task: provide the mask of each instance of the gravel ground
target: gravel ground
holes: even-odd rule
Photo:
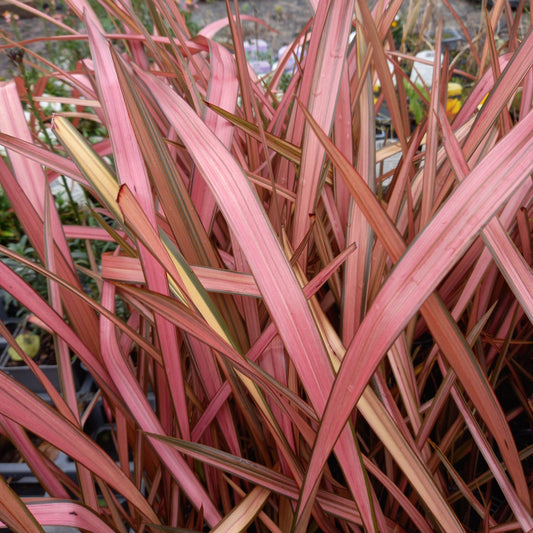
[[[275,32],[249,21],[243,21],[243,29],[246,38],[261,38],[268,42],[272,50],[277,50],[282,46],[288,44],[296,37],[312,15],[312,10],[307,0],[246,0],[239,3],[240,13],[255,16],[263,21],[276,30]],[[479,26],[481,22],[481,3],[476,0],[451,0],[452,5],[470,32],[474,32]],[[201,26],[205,25],[226,15],[225,2],[214,0],[200,2],[192,19]],[[430,0],[427,4],[432,6],[429,10],[428,28],[431,32],[438,25],[438,20],[442,17],[446,25],[458,29],[458,24],[450,13],[445,7],[441,0]],[[405,16],[409,2],[404,2],[405,10],[402,6],[402,14]],[[224,37],[225,32],[218,34]],[[375,3],[371,0],[370,4]]]
[[[299,33],[311,17],[312,11],[309,3],[305,0],[246,0],[239,3],[240,13],[258,17],[276,31],[270,30],[258,24],[248,21],[243,21],[243,31],[247,39],[262,39],[267,41],[271,52],[276,53],[278,49],[292,41]],[[226,16],[226,9],[225,2],[221,0],[199,0],[192,15],[192,20],[200,27]],[[480,0],[451,0],[452,5],[471,34],[475,34],[482,21]],[[444,20],[445,25],[458,29],[458,24],[440,0],[431,0],[426,4],[430,6],[427,29],[431,30],[435,28],[441,16]],[[32,18],[19,20],[20,33],[22,38],[27,38],[46,35],[45,27],[42,21]],[[10,64],[4,52],[0,52],[0,76],[9,77]],[[0,20],[0,30],[10,31],[3,17]],[[230,35],[227,31],[223,30],[216,36],[223,40]],[[404,2],[405,8],[404,17],[409,3],[417,4],[417,2]],[[44,47],[37,45],[34,49],[42,51]]]

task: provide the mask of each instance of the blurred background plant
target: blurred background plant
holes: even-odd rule
[[[430,83],[411,80],[410,72],[418,47],[396,32],[403,1],[370,7],[364,2],[314,2],[314,17],[268,75],[259,79],[248,63],[237,3],[235,17],[203,27],[193,39],[188,12],[162,0],[107,2],[67,1],[42,14],[63,33],[49,32],[45,57],[6,39],[17,66],[17,79],[0,84],[0,141],[7,153],[0,161],[3,200],[0,287],[24,308],[33,324],[53,333],[61,395],[2,325],[2,335],[43,384],[46,402],[0,370],[0,427],[29,466],[46,497],[22,498],[1,478],[0,520],[14,531],[42,531],[42,525],[66,525],[89,531],[357,531],[504,531],[533,529],[532,502],[531,324],[533,308],[531,219],[533,32],[519,32],[524,11],[496,1],[482,35],[463,34],[472,64],[466,73],[443,45],[443,28],[435,28]],[[81,402],[70,361],[78,357],[94,382]],[[41,441],[60,451],[76,467],[69,475],[41,451]],[[455,108],[449,83],[467,75],[470,85]],[[376,115],[387,109],[386,139],[377,139]],[[214,38],[222,27],[229,26],[232,46],[226,47]],[[494,32],[503,23],[508,39],[497,46]]]

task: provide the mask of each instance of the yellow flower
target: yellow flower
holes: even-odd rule
[[[446,112],[449,117],[457,114],[462,106],[462,102],[461,98],[463,94],[463,88],[461,84],[453,82],[448,83],[447,94]]]

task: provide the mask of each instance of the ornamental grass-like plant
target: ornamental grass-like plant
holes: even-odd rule
[[[519,33],[524,2],[515,13],[501,0],[494,2],[483,39],[466,38],[475,67],[471,90],[457,116],[446,114],[446,85],[456,71],[437,34],[434,70],[423,117],[413,129],[404,87],[412,61],[394,49],[391,27],[403,1],[378,2],[372,11],[363,0],[311,1],[315,15],[271,75],[259,80],[246,63],[238,4],[226,6],[236,15],[204,28],[192,39],[176,2],[146,0],[151,22],[141,22],[129,0],[100,2],[98,17],[86,0],[65,0],[80,28],[68,27],[42,13],[65,32],[51,40],[88,42],[91,54],[70,70],[37,57],[20,42],[15,61],[44,70],[40,82],[7,81],[0,85],[0,142],[8,152],[0,162],[0,183],[39,260],[33,261],[2,245],[3,258],[34,271],[48,282],[47,300],[5,263],[0,261],[0,286],[30,312],[32,321],[53,333],[61,381],[59,394],[2,325],[2,334],[42,381],[50,400],[45,401],[0,372],[0,427],[18,449],[47,493],[47,498],[20,498],[3,478],[0,482],[0,520],[14,531],[41,532],[44,525],[59,524],[94,532],[159,531],[423,531],[532,531],[532,319],[533,32]],[[61,177],[68,177],[86,191],[78,222],[59,217],[50,186]],[[111,429],[114,452],[103,448],[83,429],[98,402]],[[75,479],[67,478],[27,435],[33,434],[68,455],[78,465]],[[80,404],[69,363],[75,355],[95,381],[93,400]],[[396,140],[376,150],[375,115],[386,104]],[[285,92],[277,88],[291,54],[296,64]],[[232,50],[213,38],[222,25],[230,25]],[[498,50],[493,32],[500,20],[507,26],[507,41]],[[69,242],[83,242],[89,263],[79,264]],[[62,96],[47,97],[43,89],[50,82],[61,83]],[[67,106],[52,115],[43,104],[49,99]],[[381,165],[392,154],[398,157],[394,169]],[[94,129],[104,133],[98,138],[83,134]],[[381,90],[375,101],[373,89],[379,79]],[[23,111],[34,108],[29,122]]]

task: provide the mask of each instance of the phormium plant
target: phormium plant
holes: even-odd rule
[[[509,37],[503,50],[495,47],[494,31],[505,6],[496,0],[481,42],[466,36],[477,67],[473,88],[453,121],[446,113],[446,85],[455,72],[437,34],[433,78],[424,115],[413,130],[403,82],[411,59],[395,51],[390,30],[403,1],[378,2],[373,11],[363,2],[313,0],[314,17],[284,58],[295,55],[296,67],[284,93],[276,91],[286,62],[266,80],[258,80],[246,63],[238,5],[228,6],[232,51],[212,38],[223,23],[210,25],[192,39],[176,3],[147,0],[150,24],[141,23],[129,0],[100,2],[99,17],[86,0],[65,0],[81,27],[53,40],[87,41],[91,53],[70,70],[44,61],[44,81],[28,85],[11,80],[0,85],[0,142],[8,152],[0,162],[0,183],[38,259],[33,261],[3,245],[0,251],[13,264],[29,268],[48,283],[47,302],[7,264],[0,261],[0,285],[54,335],[62,387],[60,395],[2,325],[1,333],[41,379],[51,401],[46,402],[0,372],[0,428],[14,443],[46,491],[47,498],[19,498],[4,479],[0,480],[0,521],[16,531],[38,532],[48,524],[71,525],[85,531],[370,531],[532,531],[532,416],[531,412],[533,288],[532,264],[533,33],[519,34],[522,9],[504,12]],[[62,175],[81,185],[88,195],[79,222],[60,217],[49,186]],[[115,454],[103,449],[83,429],[98,399],[112,431]],[[77,479],[66,478],[28,437],[28,431],[59,449],[77,463]],[[76,355],[95,380],[95,401],[79,405],[69,360]],[[386,103],[396,141],[376,151],[375,114]],[[51,99],[74,107],[49,115],[42,107],[44,88],[49,80],[61,82],[66,93]],[[84,239],[91,260],[81,266],[68,245],[72,239]],[[385,172],[379,163],[394,153],[400,156],[397,167]],[[26,120],[24,113],[31,101],[39,119]],[[104,136],[89,141],[82,133],[97,130]],[[372,89],[378,79],[382,90],[376,102]],[[27,49],[20,60],[34,63],[33,54]],[[49,145],[42,139],[43,128],[51,128]],[[81,276],[94,280],[91,292]]]

